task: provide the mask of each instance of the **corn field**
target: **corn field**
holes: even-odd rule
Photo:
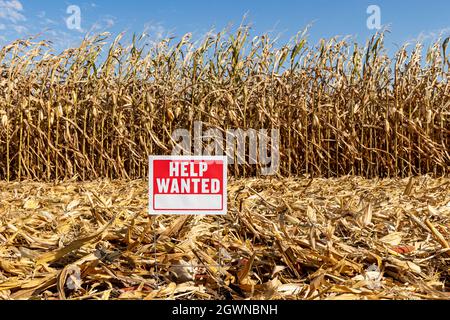
[[[0,49],[0,180],[61,180],[76,177],[82,180],[109,178],[137,179],[147,176],[148,155],[170,154],[173,144],[170,133],[179,128],[192,129],[195,121],[201,121],[209,128],[280,129],[281,176],[293,176],[305,174],[320,177],[358,175],[366,177],[401,177],[426,174],[447,175],[450,170],[450,98],[448,40],[440,40],[426,48],[419,44],[401,47],[391,57],[384,46],[385,33],[378,33],[362,47],[347,38],[322,40],[316,46],[309,43],[304,32],[283,46],[266,35],[250,39],[250,32],[246,27],[234,32],[222,31],[195,42],[189,34],[180,40],[168,39],[150,46],[142,35],[126,43],[122,34],[113,39],[105,34],[88,37],[78,46],[54,55],[51,43],[33,38],[16,41]],[[257,168],[252,166],[236,166],[230,170],[237,177],[257,175]]]

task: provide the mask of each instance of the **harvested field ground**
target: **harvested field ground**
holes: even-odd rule
[[[147,215],[147,181],[141,181],[41,183],[0,183],[0,299],[244,299],[450,299],[450,179],[423,177],[399,180],[369,180],[353,177],[336,179],[252,179],[229,181],[229,215],[222,217],[162,216],[151,218]],[[205,263],[206,267],[189,267]]]

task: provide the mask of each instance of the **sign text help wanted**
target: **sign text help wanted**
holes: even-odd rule
[[[227,208],[227,158],[219,156],[151,156],[149,160],[150,164],[149,171],[149,211],[151,215],[170,214],[211,214],[215,215],[226,214]]]

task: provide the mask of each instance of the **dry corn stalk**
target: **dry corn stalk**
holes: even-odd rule
[[[47,180],[71,178],[94,179],[101,177],[118,178],[142,178],[146,176],[148,154],[169,154],[173,145],[169,135],[177,128],[192,129],[194,121],[202,121],[208,128],[280,129],[281,175],[337,176],[355,174],[368,177],[405,176],[420,174],[442,175],[449,173],[450,99],[448,54],[440,40],[429,47],[425,56],[421,43],[409,51],[404,46],[393,56],[388,56],[383,47],[384,33],[376,34],[364,47],[336,38],[321,41],[318,45],[311,45],[303,34],[281,47],[266,35],[249,40],[249,30],[242,26],[234,36],[223,31],[196,44],[187,36],[177,43],[167,39],[147,49],[142,37],[129,44],[122,42],[122,35],[111,41],[105,33],[86,39],[79,46],[55,55],[48,52],[52,44],[31,39],[19,40],[0,48],[0,179],[14,180],[33,179]],[[236,166],[230,170],[236,176],[252,176],[258,172],[258,166]]]

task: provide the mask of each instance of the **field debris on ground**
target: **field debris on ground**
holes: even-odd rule
[[[311,299],[450,299],[450,179],[423,176],[409,179],[385,179],[371,180],[355,177],[344,177],[336,179],[255,179],[231,180],[229,184],[229,213],[225,216],[148,216],[148,186],[145,180],[48,183],[26,182],[0,182],[0,299]]]

